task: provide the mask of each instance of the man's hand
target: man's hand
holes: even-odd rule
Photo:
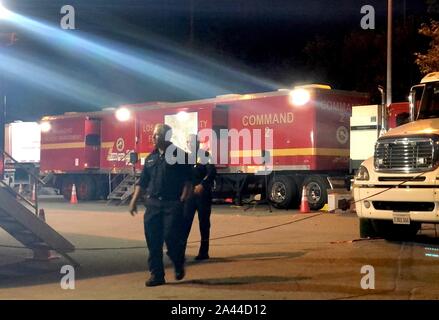
[[[132,216],[134,216],[138,213],[137,210],[137,205],[135,201],[131,201],[129,208],[129,211]]]
[[[129,211],[132,216],[134,216],[138,213],[137,210],[137,201],[142,191],[141,187],[137,185],[135,187],[134,193],[131,200],[129,207]]]
[[[196,185],[194,189],[194,193],[198,195],[202,194],[202,193],[204,190],[204,188],[202,184],[197,184],[199,185]]]

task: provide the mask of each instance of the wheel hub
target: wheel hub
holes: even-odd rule
[[[271,197],[272,201],[277,202],[275,203],[280,203],[286,200],[286,188],[284,184],[280,182],[275,182],[272,187],[271,192]]]
[[[317,183],[313,182],[312,182],[308,184],[306,188],[308,201],[311,203],[315,204],[315,203],[319,202],[322,196],[322,192],[321,188]]]

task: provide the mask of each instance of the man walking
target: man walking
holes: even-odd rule
[[[168,254],[174,265],[176,281],[184,278],[185,274],[184,264],[185,254],[184,220],[183,216],[184,202],[188,197],[191,190],[191,169],[187,162],[188,158],[186,153],[171,143],[172,129],[166,124],[157,124],[153,133],[153,141],[155,148],[151,154],[145,159],[144,167],[139,181],[135,188],[129,209],[130,213],[134,216],[137,212],[136,203],[142,192],[146,190],[146,209],[144,217],[144,227],[146,240],[149,252],[148,262],[151,278],[144,285],[149,286],[157,286],[165,283],[165,275],[163,263],[163,244],[166,243]]]
[[[189,135],[188,147],[191,152],[191,158],[196,160],[196,162],[192,167],[192,184],[194,187],[193,192],[185,204],[185,213],[184,211],[186,234],[186,244],[193,222],[194,216],[196,211],[198,212],[199,228],[201,237],[201,241],[198,254],[195,259],[198,260],[202,260],[209,259],[210,220],[212,200],[212,189],[216,174],[216,166],[208,162],[210,153],[200,148],[199,142],[196,135]]]

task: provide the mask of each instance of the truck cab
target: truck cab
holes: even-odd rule
[[[410,110],[408,123],[390,130],[378,139],[375,145],[374,156],[364,161],[356,173],[353,190],[357,214],[360,220],[360,236],[365,237],[383,237],[387,239],[407,239],[415,236],[421,227],[422,223],[439,223],[439,71],[425,76],[419,85],[412,87],[409,98]]]

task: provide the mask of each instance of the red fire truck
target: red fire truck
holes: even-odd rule
[[[42,118],[41,157],[41,174],[53,176],[52,182],[66,198],[70,197],[72,185],[76,184],[78,199],[83,200],[112,197],[117,193],[116,198],[129,196],[130,185],[140,173],[144,159],[152,149],[152,133],[155,123],[167,123],[173,127],[175,143],[183,147],[188,134],[210,129],[218,138],[220,144],[227,141],[227,161],[216,165],[219,172],[214,191],[216,197],[232,197],[239,203],[243,197],[263,192],[276,207],[286,208],[298,203],[302,188],[305,187],[311,209],[320,209],[327,202],[327,189],[334,188],[344,183],[349,170],[349,121],[352,105],[368,104],[369,97],[365,94],[333,90],[325,86],[304,86],[296,89],[252,94],[236,94],[201,100],[172,103],[153,103],[123,106],[92,113],[71,113],[60,116],[50,116]],[[245,133],[258,131],[262,133],[262,143],[244,143]],[[201,141],[204,148],[214,154],[219,144],[213,144],[210,137]],[[233,131],[241,139],[239,143],[230,143],[231,136],[221,136],[223,130]],[[270,159],[269,169],[262,159]]]

